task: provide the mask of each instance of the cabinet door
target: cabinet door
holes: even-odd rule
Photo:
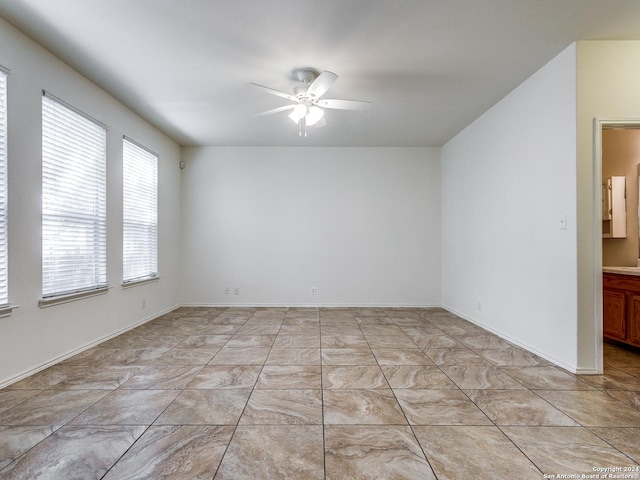
[[[627,335],[627,341],[637,346],[640,346],[640,295],[632,294],[630,300],[630,310],[628,330]]]
[[[603,332],[605,336],[616,340],[625,341],[626,337],[626,295],[620,292],[605,289],[603,293]],[[640,297],[637,298],[640,302]]]

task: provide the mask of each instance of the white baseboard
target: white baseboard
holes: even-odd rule
[[[149,316],[131,325],[89,343],[64,354],[54,358],[47,362],[19,374],[1,382],[0,389],[4,388],[10,385],[52,366],[82,352],[98,345],[146,323],[174,310],[180,306],[169,307],[169,308]]]
[[[511,337],[481,322],[474,318],[457,311],[447,306],[443,305],[442,308],[486,330],[491,333],[496,335],[503,339],[520,347],[558,366],[571,373],[576,374],[595,374],[598,372],[585,369],[578,369],[576,365],[571,365],[548,354],[540,351],[533,347]]]
[[[401,304],[357,304],[323,303],[313,304],[301,303],[297,304],[293,303],[240,303],[236,304],[216,303],[183,303],[181,307],[196,308],[200,307],[205,308],[284,308],[288,307],[305,308],[386,308],[390,309],[397,308],[440,308],[442,305],[423,305]]]
[[[590,369],[584,368],[577,368],[576,370],[572,372],[578,375],[600,375],[603,373],[594,368],[588,368]]]

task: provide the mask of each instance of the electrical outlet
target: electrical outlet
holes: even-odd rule
[[[240,293],[239,288],[235,287],[237,288],[234,288],[234,295],[239,295]]]
[[[316,293],[316,287],[311,287],[310,291],[312,295],[315,295]]]
[[[230,294],[230,289],[229,287],[225,287],[224,292],[226,294]]]

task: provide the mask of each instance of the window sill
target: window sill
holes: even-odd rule
[[[122,289],[126,289],[159,281],[160,277],[158,276],[153,276],[155,277],[150,277],[137,280],[130,281],[124,282],[123,281],[121,285]]]
[[[7,317],[11,315],[14,309],[19,308],[19,305],[13,305],[8,304],[4,305],[0,305],[0,318],[2,318]]]
[[[45,308],[75,301],[90,297],[101,295],[108,293],[110,287],[107,286],[87,291],[84,291],[66,295],[62,295],[40,299],[38,303],[38,308]]]

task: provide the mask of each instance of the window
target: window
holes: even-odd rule
[[[7,73],[0,66],[0,309],[8,306],[8,240],[7,215]]]
[[[130,139],[125,137],[123,141],[123,283],[129,283],[157,277],[157,170],[158,156]]]
[[[42,106],[42,258],[43,265],[42,292],[43,298],[74,294],[106,288],[106,127],[47,93],[43,91]]]

